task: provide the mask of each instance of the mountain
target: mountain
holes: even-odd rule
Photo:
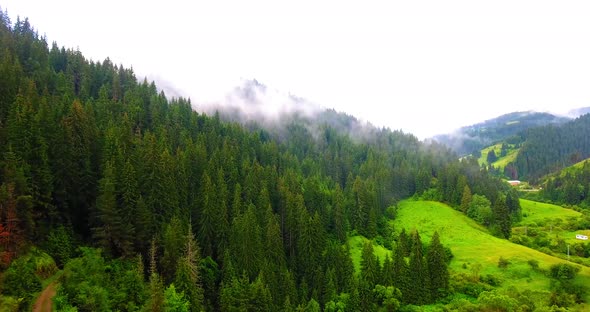
[[[448,146],[460,155],[465,155],[470,154],[494,143],[506,140],[514,136],[513,143],[517,143],[520,139],[515,136],[522,134],[525,130],[530,128],[552,124],[559,125],[572,119],[544,112],[527,111],[510,113],[476,124],[460,128],[454,133],[438,135],[432,139]]]
[[[380,130],[368,122],[362,121],[353,116],[331,109],[325,108],[298,96],[271,88],[255,79],[243,79],[241,83],[226,93],[222,99],[207,103],[198,103],[197,107],[210,114],[218,114],[223,120],[237,122],[252,128],[261,127],[277,134],[279,138],[285,139],[285,133],[287,126],[295,122],[305,126],[309,132],[317,138],[319,134],[324,128],[329,127],[341,134],[345,134],[357,140],[372,140]]]
[[[110,62],[89,60],[79,51],[46,44],[25,18],[12,25],[0,9],[0,219],[0,307],[11,311],[30,310],[44,283],[49,285],[40,297],[53,300],[57,311],[321,311],[366,311],[412,309],[411,305],[437,304],[451,311],[466,303],[471,310],[504,309],[503,303],[533,311],[534,305],[526,296],[527,287],[510,287],[512,297],[505,296],[498,284],[509,286],[512,281],[478,274],[497,264],[471,257],[469,271],[449,272],[449,267],[466,268],[464,248],[459,262],[453,259],[453,237],[445,227],[423,245],[418,231],[400,232],[393,225],[403,199],[413,198],[443,202],[471,221],[503,241],[511,236],[512,222],[522,218],[517,191],[479,166],[474,158],[459,159],[447,147],[422,142],[413,135],[372,127],[351,116],[319,108],[298,97],[278,93],[256,81],[247,81],[233,90],[209,113],[185,98],[171,98],[146,79],[138,79],[132,69]],[[571,264],[560,264],[552,281],[568,273],[559,283],[578,291],[563,294],[543,283],[538,285],[546,298],[558,298],[560,306],[585,301],[583,279]],[[501,277],[526,276],[540,273],[519,263],[517,271]],[[374,255],[395,248],[395,257],[384,257],[382,262]],[[347,245],[351,240],[365,242],[361,248]],[[508,266],[509,261],[500,257],[498,263]],[[418,207],[402,209],[406,215]]]
[[[548,173],[560,170],[565,167],[572,165],[590,156],[590,113],[579,117],[566,123],[555,125],[552,124],[528,129],[522,134],[525,141],[522,145],[515,162],[518,170],[519,176],[535,180]]]
[[[579,108],[571,110],[567,113],[567,116],[574,118],[590,113],[590,107],[582,107],[584,108]]]

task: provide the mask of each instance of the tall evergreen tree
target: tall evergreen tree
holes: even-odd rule
[[[467,211],[469,208],[470,202],[471,204],[472,196],[471,191],[468,185],[465,185],[463,189],[462,197],[460,207],[460,209],[463,213],[467,213]]]
[[[98,225],[93,230],[96,238],[101,246],[107,251],[116,256],[121,255],[130,255],[132,251],[131,246],[131,235],[132,231],[130,223],[125,223],[117,203],[115,184],[116,177],[115,177],[113,165],[110,161],[105,166],[103,178],[100,180],[99,195],[96,202]]]
[[[399,243],[394,253],[393,264],[393,270],[395,278],[393,286],[401,291],[403,300],[405,303],[409,303],[412,296],[410,293],[411,289],[410,289],[412,281],[410,278],[410,273],[407,261],[405,260],[403,247]]]
[[[412,252],[410,256],[409,270],[411,278],[411,282],[408,291],[408,302],[419,305],[425,304],[430,302],[430,290],[428,270],[427,266],[424,260],[423,247],[419,233],[416,231],[412,233],[413,241]]]
[[[361,257],[361,276],[363,280],[367,282],[369,288],[371,289],[379,282],[381,273],[379,261],[374,254],[373,246],[372,242],[368,241],[364,243],[362,252]]]
[[[438,232],[435,232],[433,236],[426,255],[426,260],[428,267],[429,278],[430,280],[431,296],[432,300],[436,300],[442,298],[448,293],[449,287],[449,274],[445,257],[445,252],[440,240]]]
[[[189,225],[185,240],[184,254],[178,261],[174,282],[177,287],[178,291],[183,292],[190,304],[190,311],[201,311],[204,309],[203,302],[203,294],[204,292],[201,283],[199,270],[200,258],[200,253],[198,244],[192,233],[192,227]]]
[[[505,238],[510,238],[511,232],[511,217],[508,208],[506,204],[506,199],[503,197],[499,197],[494,203],[492,208],[492,212],[495,226],[496,226],[498,230],[500,235],[501,235]]]

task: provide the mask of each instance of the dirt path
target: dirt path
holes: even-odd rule
[[[33,307],[33,312],[51,312],[52,310],[52,299],[55,295],[56,293],[56,283],[55,281],[51,283],[43,290],[43,291],[38,298]]]

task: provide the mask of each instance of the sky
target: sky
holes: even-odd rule
[[[590,1],[503,1],[439,1],[346,1],[275,0],[235,1],[187,1],[177,0],[155,1],[86,1],[56,0],[50,1],[4,0],[0,5],[15,22],[16,16],[27,17],[40,34],[62,46],[79,49],[88,58],[99,62],[108,57],[115,63],[132,66],[139,78],[147,76],[172,94],[190,97],[198,111],[200,103],[220,99],[242,79],[255,79],[275,89],[305,98],[324,107],[346,112],[375,125],[404,130],[424,138],[515,111],[533,110],[564,113],[573,108],[590,106]]]

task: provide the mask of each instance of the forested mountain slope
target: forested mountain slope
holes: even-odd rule
[[[529,129],[525,134],[526,140],[518,154],[516,161],[516,165],[520,176],[535,180],[545,174],[568,166],[576,163],[586,158],[590,157],[590,114],[586,114],[560,126],[547,126]]]
[[[511,144],[520,143],[520,139],[512,137],[519,135],[526,130],[530,128],[554,124],[555,125],[561,124],[570,120],[571,118],[554,115],[549,113],[528,111],[526,112],[516,112],[510,113],[476,124],[460,128],[455,133],[438,135],[433,139],[448,146],[461,155],[473,154],[492,144],[509,140]]]
[[[482,171],[475,160],[458,161],[456,155],[440,145],[420,143],[414,136],[385,129],[372,129],[365,138],[354,138],[329,122],[290,118],[281,132],[256,126],[222,121],[219,114],[211,116],[195,112],[189,99],[166,97],[153,82],[138,80],[131,69],[112,63],[109,59],[99,62],[87,59],[78,51],[47,44],[25,19],[11,24],[6,13],[0,13],[0,249],[3,280],[2,293],[26,310],[42,275],[33,259],[53,259],[64,271],[56,301],[58,310],[78,309],[82,311],[158,309],[175,305],[192,310],[290,310],[296,307],[324,308],[343,305],[352,310],[369,310],[389,304],[433,303],[448,294],[437,290],[418,303],[414,292],[399,297],[392,287],[396,281],[375,278],[377,272],[354,274],[346,240],[352,233],[393,243],[397,236],[386,225],[398,200],[417,194],[458,206],[468,203],[472,193],[489,200],[494,216],[486,226],[498,229],[497,236],[509,237],[511,219],[519,214],[506,184]],[[413,257],[422,263],[411,270],[427,270],[421,253]],[[362,272],[369,272],[365,261]]]

